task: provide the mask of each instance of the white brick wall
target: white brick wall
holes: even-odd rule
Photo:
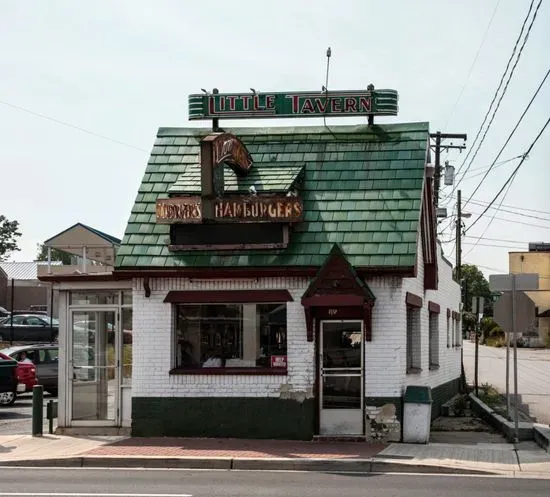
[[[192,280],[184,278],[151,279],[151,298],[145,298],[142,279],[135,279],[133,283],[134,321],[133,396],[190,397],[226,396],[275,397],[294,394],[311,396],[315,377],[314,342],[307,342],[305,316],[300,300],[309,283],[309,279],[280,277],[239,280]],[[242,290],[247,289],[288,289],[295,301],[287,303],[288,376],[236,375],[169,375],[173,354],[173,318],[171,304],[162,303],[169,290]],[[400,397],[407,385],[426,385],[434,387],[460,377],[460,347],[447,347],[447,308],[458,312],[460,293],[458,285],[452,281],[452,269],[442,258],[438,247],[439,269],[439,290],[424,292],[422,254],[418,255],[419,268],[417,278],[379,277],[367,278],[367,282],[376,297],[373,313],[372,341],[365,344],[365,394],[370,397]],[[417,374],[406,374],[406,310],[405,299],[407,291],[422,296],[425,305],[420,310],[422,371]],[[429,370],[429,299],[442,307],[439,322],[439,370]]]
[[[184,278],[154,279],[150,280],[151,292],[150,298],[145,298],[142,279],[135,279],[133,286],[133,328],[134,332],[133,353],[133,396],[172,397],[247,396],[251,397],[280,396],[282,389],[286,395],[295,393],[310,396],[314,378],[314,343],[307,342],[305,317],[300,300],[308,285],[308,280],[301,278],[264,278],[245,280],[191,280]],[[174,324],[171,304],[162,302],[169,290],[241,290],[288,289],[294,300],[287,305],[288,376],[236,375],[168,375],[172,365]]]

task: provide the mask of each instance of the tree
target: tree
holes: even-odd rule
[[[63,265],[70,265],[72,261],[72,255],[54,248],[51,248],[51,261],[61,261]],[[47,247],[42,244],[37,244],[38,250],[36,261],[48,261],[48,256]]]
[[[19,231],[19,225],[18,221],[9,221],[4,215],[0,215],[0,261],[5,261],[11,252],[20,250],[17,244],[17,239],[22,235]]]
[[[466,264],[461,266],[462,282],[462,300],[464,304],[463,311],[466,312],[471,313],[472,309],[472,297],[484,297],[484,316],[493,316],[493,295],[489,287],[489,283],[481,271],[474,265]]]

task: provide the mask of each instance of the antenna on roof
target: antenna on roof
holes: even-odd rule
[[[333,131],[326,125],[326,114],[328,107],[328,102],[329,94],[328,85],[330,65],[331,47],[328,47],[326,54],[327,61],[326,62],[326,70],[325,85],[322,86],[322,92],[325,96],[325,103],[323,113],[323,125],[336,140],[337,138]]]

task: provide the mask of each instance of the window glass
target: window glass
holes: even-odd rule
[[[119,300],[119,296],[118,291],[99,291],[95,292],[70,292],[70,305],[109,305],[118,304]]]
[[[132,371],[132,308],[122,308],[122,316],[121,325],[123,337],[122,362],[122,381],[123,385],[131,385]]]
[[[286,328],[286,304],[251,304],[237,305],[231,304],[213,305],[206,304],[202,305],[176,305],[176,367],[203,368],[225,368],[244,367],[285,368],[287,351]]]
[[[58,358],[58,349],[41,349],[37,351],[38,353],[39,359],[41,364],[48,363],[56,362]]]
[[[25,324],[31,326],[45,326],[46,324],[46,322],[36,317],[29,317],[25,320]]]
[[[126,290],[122,292],[122,305],[131,305],[132,303],[132,291],[130,290]]]

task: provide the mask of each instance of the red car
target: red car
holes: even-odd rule
[[[16,369],[16,373],[18,382],[18,393],[32,391],[33,386],[37,384],[36,373],[36,368],[34,364],[30,363],[19,362]],[[7,405],[13,405],[16,398],[16,394],[12,392],[7,392],[5,393],[0,393],[0,405],[4,406]],[[13,360],[13,359],[0,351],[0,358],[8,360]]]

